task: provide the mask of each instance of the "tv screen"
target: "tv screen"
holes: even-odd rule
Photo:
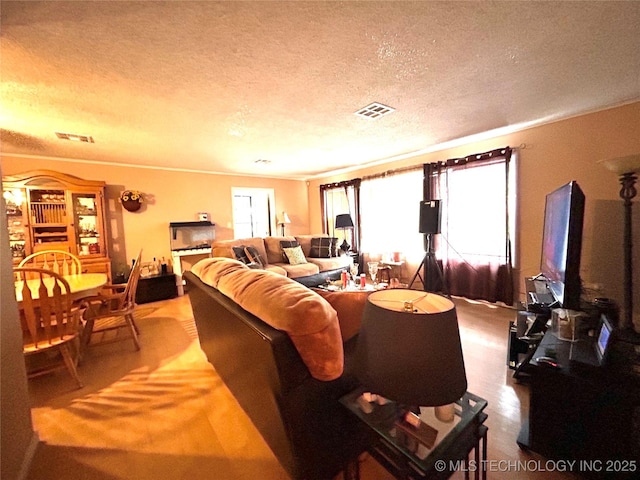
[[[585,197],[577,182],[572,181],[546,195],[541,259],[540,268],[541,275],[546,279],[549,289],[561,308],[579,310],[581,293],[580,266]]]

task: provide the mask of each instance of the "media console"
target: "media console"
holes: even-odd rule
[[[551,459],[635,462],[640,469],[640,376],[630,371],[623,371],[622,365],[614,361],[609,365],[598,366],[574,359],[578,350],[594,348],[595,339],[591,337],[574,342],[560,340],[553,331],[548,330],[537,347],[529,364],[530,384],[530,402],[529,417],[522,427],[516,443],[523,449],[531,450]],[[610,477],[594,471],[598,478],[636,478],[637,471],[627,477],[624,472],[617,471]],[[551,357],[555,359],[556,367],[534,360],[541,357]]]

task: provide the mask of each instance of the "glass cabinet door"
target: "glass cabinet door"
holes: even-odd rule
[[[94,193],[71,193],[74,219],[73,225],[75,230],[76,248],[79,255],[100,254],[103,248],[100,233],[101,220],[99,216],[101,210],[99,206],[99,197]]]
[[[64,190],[52,189],[29,189],[29,203],[31,219],[31,224],[34,246],[34,251],[45,249],[57,248],[67,243],[69,238],[66,199]]]
[[[26,200],[24,190],[18,189],[5,189],[3,192],[3,197],[5,201],[10,247],[13,260],[18,262],[26,256],[29,244],[28,227],[25,215],[26,211]]]

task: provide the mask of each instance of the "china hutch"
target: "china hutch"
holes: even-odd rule
[[[5,203],[12,256],[15,266],[27,255],[43,250],[63,250],[73,253],[80,258],[84,272],[106,273],[111,280],[111,270],[106,233],[106,225],[104,211],[104,196],[105,182],[82,179],[71,175],[47,170],[39,170],[3,177],[3,196]]]

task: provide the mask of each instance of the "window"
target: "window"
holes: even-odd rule
[[[359,216],[360,179],[355,179],[345,182],[321,185],[320,188],[323,219],[323,226],[324,232],[332,236],[342,239],[346,236],[347,243],[349,243],[353,251],[360,251],[360,233],[358,220]],[[350,214],[354,225],[354,229],[338,230],[335,229],[335,222],[336,216],[341,214]]]
[[[510,148],[505,148],[439,163],[425,165],[425,177],[429,180],[425,194],[434,199],[441,199],[442,210],[441,221],[441,234],[435,236],[436,256],[443,264],[447,293],[474,299],[483,299],[495,302],[501,301],[508,305],[513,304],[514,292],[512,265],[512,239],[515,199],[515,169],[511,168],[512,152]]]
[[[363,179],[361,187],[361,215],[362,251],[373,257],[386,256],[393,252],[402,252],[408,261],[419,263],[424,255],[423,237],[419,232],[419,211],[423,188],[423,173],[420,168],[415,170],[368,179]]]
[[[271,232],[275,231],[274,193],[273,189],[257,189],[233,188],[232,193],[234,234],[234,238],[238,238],[261,237],[270,236]]]
[[[444,241],[439,242],[441,251],[448,250],[447,256],[451,258],[456,257],[474,263],[483,262],[506,261],[505,239],[507,235],[505,200],[506,183],[504,162],[458,169],[448,171],[444,187],[441,194],[447,199],[443,206],[443,216],[446,220],[446,246]]]

